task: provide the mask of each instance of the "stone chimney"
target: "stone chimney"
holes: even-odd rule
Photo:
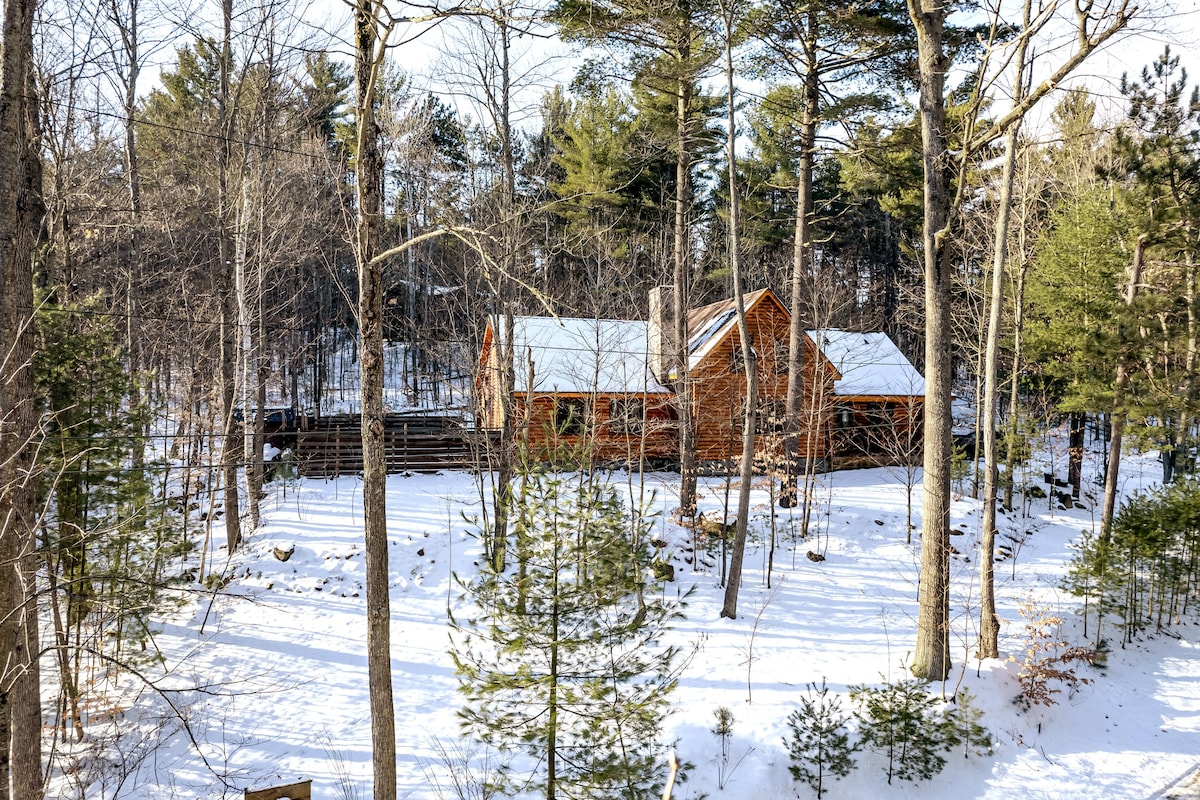
[[[665,285],[652,288],[649,294],[649,314],[648,321],[650,368],[656,380],[664,386],[670,383],[670,372],[677,362],[677,350],[674,321],[675,290],[673,285]]]

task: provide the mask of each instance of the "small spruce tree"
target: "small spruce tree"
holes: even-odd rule
[[[827,776],[845,777],[857,766],[853,754],[858,748],[850,740],[846,724],[850,717],[843,709],[838,694],[830,695],[824,679],[819,688],[813,682],[807,685],[805,694],[800,698],[800,706],[787,717],[792,736],[784,739],[791,761],[790,772],[795,780],[807,783],[820,798],[824,795]]]
[[[658,646],[657,639],[679,615],[680,604],[651,591],[650,519],[632,522],[614,490],[586,472],[572,478],[532,472],[514,499],[512,523],[521,533],[521,569],[511,573],[484,567],[466,589],[477,608],[474,618],[460,625],[452,650],[465,703],[460,713],[465,732],[502,752],[521,751],[531,757],[532,775],[516,780],[517,767],[496,787],[507,793],[536,789],[548,799],[619,798],[633,800],[651,795],[662,774],[657,743],[661,721],[668,712],[668,697],[676,684],[676,649]]]

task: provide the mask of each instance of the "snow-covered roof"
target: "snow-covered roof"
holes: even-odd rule
[[[838,371],[842,378],[835,381],[834,394],[838,396],[925,396],[925,380],[888,336],[883,332],[862,333],[830,329],[808,331],[808,335]]]
[[[513,317],[515,388],[516,392],[561,393],[666,393],[670,391],[655,380],[648,366],[648,327],[645,321],[610,320],[558,317]],[[529,361],[533,362],[532,388],[529,379]],[[494,328],[498,333],[503,327],[495,324]]]

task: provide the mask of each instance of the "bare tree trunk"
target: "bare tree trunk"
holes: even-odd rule
[[[268,187],[265,163],[260,163],[258,222],[258,243],[256,259],[254,308],[256,317],[254,333],[256,343],[254,348],[255,404],[256,411],[253,423],[253,458],[249,465],[253,470],[253,479],[249,482],[254,501],[253,522],[256,528],[259,521],[259,503],[264,477],[265,412],[270,355],[266,348],[266,327],[264,299],[266,262],[264,254],[267,248],[266,200]]]
[[[500,352],[502,371],[499,377],[502,401],[503,421],[500,446],[500,455],[494,501],[495,522],[490,549],[490,556],[494,570],[503,571],[507,559],[508,524],[513,502],[512,482],[516,472],[516,435],[513,396],[515,381],[514,324],[509,290],[516,267],[516,246],[518,235],[518,222],[516,206],[515,158],[512,140],[510,62],[511,49],[510,32],[506,18],[502,13],[496,21],[499,40],[499,75],[500,81],[496,125],[501,141],[501,157],[504,183],[501,226],[504,233],[503,273],[500,277],[500,299],[504,312],[504,336]]]
[[[1196,396],[1196,366],[1200,335],[1196,312],[1196,267],[1193,254],[1189,251],[1184,258],[1185,299],[1187,306],[1187,340],[1185,356],[1184,374],[1181,389],[1184,401],[1181,405],[1176,432],[1176,445],[1169,454],[1172,471],[1172,479],[1179,464],[1177,452],[1180,447],[1190,450],[1192,442],[1192,429]],[[1191,226],[1187,226],[1188,239],[1193,239]],[[1168,455],[1164,452],[1164,462]]]
[[[1114,515],[1120,464],[1124,425],[1127,415],[1125,404],[1125,395],[1129,380],[1129,370],[1127,359],[1122,355],[1118,360],[1113,391],[1113,405],[1110,424],[1111,430],[1110,448],[1105,483],[1100,531],[1101,542],[1107,542],[1111,536],[1111,528]],[[1137,240],[1129,273],[1129,279],[1124,300],[1126,306],[1132,306],[1137,297],[1145,252],[1147,235],[1143,233]]]
[[[391,667],[389,570],[386,509],[386,486],[387,472],[383,417],[382,264],[373,260],[379,245],[381,226],[382,157],[378,145],[378,126],[374,112],[377,83],[383,64],[389,27],[380,36],[378,15],[381,8],[377,0],[359,0],[355,6],[357,158],[356,188],[358,213],[355,246],[359,283],[359,312],[363,466],[363,504],[366,568],[367,644],[375,800],[395,800],[397,794],[394,709]]]
[[[695,427],[692,384],[689,366],[687,314],[690,296],[688,215],[687,211],[690,198],[691,143],[689,114],[693,87],[680,77],[677,86],[676,126],[677,133],[676,189],[674,207],[673,274],[674,286],[674,323],[678,379],[676,383],[680,457],[680,517],[684,520],[694,519],[696,512],[697,461],[695,443]]]
[[[991,298],[984,358],[983,415],[983,443],[985,468],[980,566],[980,628],[977,658],[999,658],[998,639],[1000,625],[995,606],[994,557],[999,471],[996,447],[998,423],[998,362],[1007,264],[1020,126],[1019,121],[1007,129],[1005,136],[1005,159],[1003,164],[994,233]],[[1029,39],[1021,36],[1016,45],[1013,66],[1014,103],[1020,103],[1028,89],[1025,77]],[[1033,9],[1031,0],[1025,0],[1022,6],[1022,30],[1027,31],[1031,28]],[[1010,471],[1006,477],[1012,483],[1012,475]]]
[[[33,340],[33,256],[45,211],[41,195],[41,166],[37,155],[38,109],[32,74],[32,29],[36,0],[6,0],[4,11],[0,73],[0,170],[0,320],[0,799],[35,800],[42,797],[40,674],[38,657],[35,567],[37,488],[34,470],[36,423],[32,366]]]
[[[241,199],[236,216],[234,270],[238,328],[239,400],[242,411],[242,457],[247,493],[247,511],[250,530],[255,530],[259,523],[259,507],[258,496],[261,486],[260,470],[261,446],[255,453],[255,433],[259,412],[254,406],[253,400],[257,385],[257,360],[253,330],[252,300],[249,287],[249,238],[250,232],[248,218],[254,211],[250,175],[244,162],[240,171]]]
[[[796,505],[800,467],[799,450],[802,423],[804,352],[805,331],[802,300],[804,278],[811,273],[811,227],[813,208],[813,165],[820,80],[816,50],[819,18],[819,12],[815,3],[810,9],[804,49],[807,66],[804,81],[804,106],[800,127],[800,146],[791,283],[788,367],[785,407],[787,475],[780,497],[780,505],[791,508]],[[811,460],[812,452],[809,446],[807,456]]]
[[[143,358],[141,344],[134,330],[141,279],[142,208],[141,200],[140,167],[136,145],[136,136],[134,115],[137,109],[137,90],[140,73],[138,0],[110,0],[109,16],[117,28],[121,39],[120,56],[124,58],[123,93],[125,180],[130,204],[129,213],[128,249],[126,269],[126,353],[131,379],[129,383],[129,399],[131,408],[136,410],[143,402],[140,376]],[[144,463],[145,439],[139,436],[134,440],[132,461],[136,468]],[[144,425],[138,433],[145,434],[148,430]]]
[[[916,676],[934,680],[944,680],[950,668],[949,643],[949,532],[951,440],[951,395],[950,310],[951,274],[947,243],[950,203],[948,176],[950,165],[946,139],[945,80],[950,64],[943,42],[946,7],[935,0],[908,0],[909,12],[917,34],[920,85],[919,98],[924,179],[924,204],[923,245],[926,327],[926,382],[923,521],[917,640],[912,669]]]
[[[1076,411],[1068,414],[1068,482],[1071,486],[1073,497],[1077,498],[1081,495],[1082,481],[1082,470],[1085,441],[1086,414]]]
[[[993,267],[990,307],[985,354],[983,400],[983,445],[985,466],[982,529],[980,552],[980,634],[977,656],[981,658],[998,658],[998,636],[1000,624],[996,614],[994,588],[994,549],[997,530],[996,519],[998,488],[998,460],[996,452],[999,342],[1003,307],[1005,274],[1008,252],[1008,235],[1011,217],[1012,194],[1015,173],[1019,126],[1013,125],[1005,136],[1006,151],[1001,180],[994,236]],[[1024,63],[1024,47],[1019,45],[1016,69],[1019,82]],[[1028,18],[1030,6],[1026,3],[1025,12]]]
[[[732,54],[732,39],[736,12],[731,3],[723,2],[722,9],[725,19],[725,53],[726,85],[728,98],[727,151],[730,200],[729,215],[729,262],[732,275],[740,345],[745,372],[746,397],[744,410],[740,480],[735,533],[721,616],[735,620],[747,535],[750,494],[754,470],[754,456],[758,393],[758,367],[746,318],[740,262],[740,202],[736,163],[736,129],[734,76]]]
[[[1008,428],[1010,437],[1005,449],[1005,458],[1006,472],[1010,479],[1005,484],[1005,507],[1011,509],[1013,505],[1014,482],[1013,478],[1015,465],[1014,449],[1020,430],[1020,408],[1019,377],[1021,366],[1023,342],[1025,281],[1028,265],[1022,246],[1014,295],[1014,333],[1012,375],[1010,386],[1009,421]],[[1024,238],[1026,225],[1023,225],[1020,237]]]
[[[224,494],[224,520],[228,553],[234,553],[241,540],[237,461],[241,446],[234,417],[236,344],[235,339],[236,313],[232,271],[234,252],[232,212],[229,177],[234,120],[231,98],[232,50],[231,46],[232,0],[222,0],[223,29],[218,106],[220,137],[218,152],[218,201],[219,237],[218,294],[220,305],[220,359],[222,440],[221,459]]]

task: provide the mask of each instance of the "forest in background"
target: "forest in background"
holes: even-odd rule
[[[766,286],[792,307],[798,326],[887,331],[935,386],[950,385],[977,409],[976,491],[1012,505],[1011,467],[1044,425],[1068,414],[1077,450],[1088,425],[1120,447],[1122,434],[1164,454],[1164,478],[1194,468],[1197,402],[1196,252],[1200,235],[1200,99],[1170,50],[1121,81],[1124,115],[1105,119],[1084,88],[1049,94],[1053,86],[1132,19],[1130,5],[1090,6],[1076,19],[1056,5],[976,10],[977,24],[922,32],[910,7],[893,3],[611,3],[565,0],[555,5],[414,9],[406,18],[361,2],[352,64],[341,45],[317,34],[284,4],[224,4],[192,14],[127,0],[78,5],[6,3],[0,159],[15,166],[0,183],[0,197],[10,209],[4,279],[3,484],[4,560],[18,578],[5,584],[2,653],[55,650],[60,722],[79,718],[81,656],[136,662],[153,613],[176,586],[214,578],[210,565],[185,559],[220,516],[230,552],[256,524],[264,471],[261,418],[243,426],[240,410],[289,405],[319,414],[332,358],[347,342],[369,362],[375,337],[405,343],[401,377],[413,406],[441,409],[455,397],[448,382],[471,375],[486,315],[553,314],[644,319],[649,288],[674,283],[688,307]],[[412,18],[446,21],[445,93],[426,91],[389,61],[389,47]],[[20,778],[29,670],[6,668],[4,738],[11,740],[14,788]],[[580,48],[570,74],[546,84],[546,67],[523,46],[532,37],[557,37]],[[1022,116],[1041,98],[1054,109],[1039,130],[1022,130]],[[15,622],[41,598],[49,628]],[[929,149],[935,96],[941,105],[940,152]],[[943,218],[930,220],[932,183],[941,183]],[[508,487],[515,464],[502,458],[496,486]],[[934,414],[949,432],[948,391],[930,390],[947,401]],[[509,530],[501,490],[495,529]]]

